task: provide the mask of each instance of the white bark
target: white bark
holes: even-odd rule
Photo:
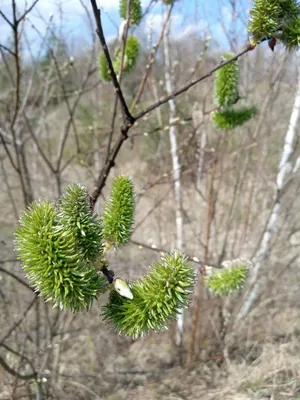
[[[293,170],[290,159],[294,151],[295,137],[297,133],[297,123],[299,118],[300,106],[300,67],[298,73],[298,84],[293,107],[288,128],[285,139],[277,174],[275,185],[274,204],[260,245],[253,261],[254,271],[251,288],[246,295],[242,306],[238,316],[238,320],[243,318],[246,316],[253,305],[260,292],[263,281],[263,276],[258,277],[258,274],[265,262],[269,254],[271,242],[277,230],[281,206],[280,199],[281,192],[283,190],[288,176]],[[298,170],[298,161],[297,159],[294,170]]]
[[[176,119],[176,109],[175,102],[172,98],[168,103],[169,107],[169,134],[172,162],[175,202],[176,224],[176,246],[179,251],[183,251],[184,245],[184,236],[183,223],[182,204],[181,181],[181,167],[178,152],[178,147],[176,133],[176,125],[171,123]],[[173,92],[173,88],[171,74],[171,65],[169,48],[168,31],[164,36],[164,53],[165,69],[164,67],[166,89],[169,94]],[[184,320],[183,309],[178,316],[177,325],[176,343],[179,347],[180,343],[181,345],[184,328]]]

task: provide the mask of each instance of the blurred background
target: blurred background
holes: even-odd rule
[[[136,340],[121,337],[102,321],[101,313],[107,296],[100,297],[90,312],[75,314],[59,311],[35,296],[29,287],[13,247],[14,232],[20,213],[31,201],[47,198],[55,202],[70,182],[81,182],[91,192],[106,160],[109,142],[117,139],[122,121],[122,111],[116,104],[113,85],[101,79],[98,66],[101,49],[90,2],[86,0],[52,1],[0,0],[0,362],[0,399],[106,399],[300,399],[300,333],[299,254],[300,238],[299,131],[297,125],[299,109],[299,56],[277,44],[273,52],[265,42],[239,59],[240,72],[239,87],[242,105],[256,105],[259,113],[243,126],[230,130],[217,130],[210,120],[214,109],[213,75],[140,119],[133,127],[117,158],[95,210],[99,214],[108,195],[112,178],[120,174],[130,174],[136,190],[136,213],[132,243],[123,249],[109,252],[110,265],[117,275],[127,279],[135,279],[147,273],[150,265],[160,258],[161,252],[177,248],[195,259],[195,270],[199,269],[199,259],[207,264],[221,265],[222,261],[243,258],[254,260],[254,272],[243,290],[226,299],[215,297],[206,291],[200,278],[181,324],[171,323],[167,331]],[[161,1],[143,0],[143,20],[134,32],[142,43],[135,70],[123,76],[121,87],[134,116],[170,92],[207,73],[221,62],[224,53],[242,51],[247,41],[247,26],[251,1],[241,0],[177,0],[171,10]],[[103,25],[111,54],[119,44],[119,0],[99,1]],[[152,52],[156,45],[157,51],[151,70],[147,75]]]

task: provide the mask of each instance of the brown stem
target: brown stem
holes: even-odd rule
[[[199,318],[201,301],[203,289],[203,283],[200,274],[197,287],[195,291],[194,300],[194,305],[192,315],[192,323],[190,339],[187,357],[186,364],[190,365],[193,359],[194,352]],[[213,161],[210,180],[208,201],[207,220],[205,235],[205,241],[204,264],[206,264],[208,260],[209,254],[209,244],[211,231],[211,227],[212,221],[214,217],[215,208],[214,199],[214,182],[216,171],[217,160],[216,159]]]
[[[171,14],[173,8],[173,4],[172,4],[168,11],[160,36],[149,57],[149,60],[147,65],[145,71],[144,75],[140,84],[136,95],[133,101],[132,102],[130,109],[132,113],[135,109],[139,101],[144,90],[145,85],[148,79],[152,69],[152,66],[154,62],[159,48],[165,33],[166,28],[168,24]]]
[[[248,45],[245,49],[231,58],[225,61],[223,61],[217,66],[204,75],[198,78],[193,80],[185,85],[181,88],[166,96],[146,109],[135,116],[135,119],[138,120],[142,118],[149,113],[158,107],[166,103],[170,100],[187,91],[192,87],[198,83],[204,80],[213,75],[214,72],[233,61],[235,61],[243,55],[253,49]]]
[[[135,121],[135,118],[131,114],[128,108],[121,89],[115,72],[113,66],[113,65],[108,49],[104,35],[101,19],[101,10],[98,8],[96,0],[90,0],[92,6],[97,28],[96,32],[98,36],[103,49],[108,67],[109,73],[110,73],[115,90],[118,96],[125,116],[128,124],[129,123],[131,127]]]

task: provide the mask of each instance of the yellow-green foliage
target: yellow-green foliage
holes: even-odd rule
[[[109,72],[109,70],[104,52],[101,52],[99,58],[99,72],[100,78],[104,80],[105,81],[111,81],[111,76]]]
[[[134,68],[136,64],[139,54],[140,48],[140,44],[138,39],[135,35],[131,35],[127,37],[126,45],[124,54],[123,69],[123,73],[127,73],[131,72]],[[101,79],[107,81],[111,81],[111,75],[109,71],[104,53],[102,52],[99,57],[99,72]],[[121,49],[119,46],[115,51],[113,59],[113,68],[117,76],[119,74],[121,63]]]
[[[70,186],[57,209],[50,201],[34,202],[21,214],[20,221],[15,233],[16,235],[15,246],[30,283],[47,301],[52,301],[62,309],[74,311],[78,311],[90,308],[94,299],[106,289],[106,279],[92,266],[92,261],[101,256],[102,252],[102,229],[100,221],[93,217],[89,208],[86,190],[79,185]]]
[[[134,188],[131,179],[127,176],[120,176],[114,179],[109,200],[106,202],[103,215],[103,234],[108,243],[118,246],[124,245],[128,243],[130,239],[132,231],[132,227],[134,216],[135,207]]]
[[[217,106],[221,108],[225,108],[233,104],[238,100],[239,96],[238,86],[239,72],[238,61],[233,61],[219,69],[216,73],[214,84],[214,99]],[[230,59],[235,55],[231,53],[223,56],[224,60]]]
[[[236,109],[230,108],[223,111],[217,111],[212,114],[212,119],[214,126],[218,129],[226,130],[230,130],[242,125],[251,119],[257,112],[257,107],[241,107],[243,108]]]
[[[207,288],[209,289],[217,295],[229,295],[237,290],[243,286],[247,277],[249,264],[242,262],[238,262],[229,267],[214,271],[211,275],[207,276],[204,281]]]
[[[111,293],[109,302],[103,309],[105,319],[112,324],[115,330],[121,333],[135,338],[140,337],[153,330],[158,331],[166,328],[168,322],[177,318],[181,308],[189,306],[189,296],[194,285],[195,279],[195,272],[193,267],[177,250],[172,254],[167,254],[162,258],[161,262],[156,262],[151,268],[150,274],[136,281],[129,286],[133,295],[133,299],[128,299],[119,295],[114,289]]]
[[[133,25],[138,25],[140,22],[142,18],[142,12],[141,1],[139,0],[131,0],[130,19],[130,24]],[[119,10],[120,16],[122,19],[126,20],[127,12],[127,1],[129,0],[120,0]]]
[[[248,26],[248,30],[252,37],[253,43],[258,43],[263,40],[274,38],[278,39],[290,50],[299,47],[300,41],[300,11],[299,2],[296,0],[254,0],[252,9],[250,11],[250,18]]]

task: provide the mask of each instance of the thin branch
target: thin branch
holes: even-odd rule
[[[135,121],[134,117],[131,114],[129,110],[125,100],[117,78],[115,73],[110,55],[108,49],[104,35],[101,19],[101,10],[98,8],[96,0],[91,0],[91,4],[92,6],[97,28],[96,32],[98,36],[105,55],[109,71],[111,75],[113,84],[116,92],[118,96],[124,113],[127,121],[131,127]]]
[[[152,50],[150,54],[148,63],[147,63],[144,75],[141,81],[136,95],[132,102],[130,110],[133,112],[137,105],[144,90],[145,85],[148,79],[152,69],[152,66],[154,62],[161,43],[165,34],[165,31],[168,25],[169,20],[172,12],[174,2],[169,9],[162,29],[161,32],[160,36]]]
[[[19,168],[15,163],[13,159],[12,155],[9,149],[8,148],[6,141],[2,133],[3,132],[0,132],[0,136],[2,144],[3,144],[4,148],[12,166],[18,174],[19,172],[20,174],[20,170]],[[1,131],[3,130],[0,127]]]
[[[26,10],[25,11],[23,14],[17,21],[18,24],[25,18],[27,14],[31,12],[31,11],[35,6],[38,2],[40,0],[35,0],[30,7]]]
[[[0,266],[0,272],[2,272],[10,276],[20,283],[28,289],[34,293],[35,293],[35,290],[28,285],[26,281],[25,281],[21,278],[15,274],[9,271],[8,271],[4,268]],[[2,262],[1,260],[0,263],[0,264],[6,262],[8,261],[6,261]],[[12,260],[14,262],[18,260]]]
[[[11,21],[6,17],[4,13],[0,10],[0,14],[3,18],[11,27],[12,29],[13,27],[13,25]]]
[[[34,366],[31,360],[26,357],[25,355],[21,354],[15,350],[3,343],[1,346],[5,348],[8,351],[14,354],[22,359],[28,363],[32,369],[32,371],[36,374],[37,374],[35,370]]]
[[[4,336],[0,337],[0,347],[2,344],[7,338],[11,335],[13,331],[15,331],[18,327],[23,321],[27,314],[33,306],[35,303],[37,298],[36,295],[23,313],[21,317],[12,325]]]
[[[128,132],[133,123],[129,123],[121,128],[121,132],[116,142],[108,159],[99,175],[98,179],[96,181],[95,186],[93,192],[91,196],[93,204],[93,206],[100,195],[105,184],[110,171],[115,165],[115,160],[124,142],[124,141],[128,139]]]
[[[0,356],[0,365],[8,372],[19,379],[23,380],[27,380],[36,379],[37,377],[37,376],[36,372],[26,375],[21,374],[17,371],[16,371],[8,365],[4,359]]]
[[[169,251],[165,249],[159,248],[157,246],[153,245],[148,245],[135,240],[130,240],[130,244],[131,243],[139,247],[139,248],[143,248],[157,252],[161,254],[165,253],[169,253]],[[206,267],[204,266],[211,267],[217,269],[222,269],[223,267],[219,265],[204,263],[204,261],[199,260],[198,257],[186,255],[186,257],[188,260],[200,265],[200,266]],[[202,269],[201,267],[199,268]]]
[[[120,134],[104,166],[97,179],[91,196],[92,204],[94,205],[100,195],[105,184],[110,171],[115,166],[115,160],[124,142],[128,137],[128,131],[138,119],[140,119],[153,110],[172,99],[188,90],[193,86],[209,77],[219,69],[231,62],[236,60],[249,51],[254,49],[256,47],[248,43],[245,49],[230,59],[222,62],[208,73],[197,79],[192,81],[180,89],[165,97],[161,100],[155,103],[144,111],[140,113],[135,117],[130,114],[114,70],[103,32],[101,20],[101,12],[97,5],[96,0],[90,0],[97,26],[97,30],[96,31],[103,49],[108,67],[116,92],[119,97],[123,111],[126,117],[127,123],[122,126]]]
[[[77,130],[76,127],[74,120],[74,109],[71,109],[70,103],[67,95],[64,82],[58,62],[56,57],[52,49],[50,47],[49,51],[54,61],[54,63],[59,80],[59,83],[62,90],[63,95],[68,111],[71,120],[70,122],[73,128],[75,136],[75,140],[78,154],[80,152],[80,148]],[[60,167],[56,168],[59,169],[59,168]]]
[[[15,57],[15,53],[6,46],[0,43],[0,47],[1,47],[13,56]]]
[[[135,119],[138,120],[142,118],[149,113],[158,107],[166,103],[170,100],[187,91],[192,87],[198,83],[204,80],[213,75],[219,69],[233,61],[235,61],[248,52],[254,48],[247,44],[247,47],[242,51],[231,58],[225,61],[223,61],[217,66],[204,75],[190,82],[181,88],[175,91],[169,95],[163,98],[135,116]]]
[[[121,87],[121,85],[123,74],[124,61],[126,45],[129,28],[130,22],[130,20],[131,0],[128,0],[127,4],[126,19],[125,29],[122,38],[121,60],[120,65],[119,74],[118,78],[120,87]],[[109,138],[107,146],[107,153],[105,162],[106,161],[107,162],[110,154],[112,141],[114,133],[116,117],[117,115],[118,101],[119,97],[117,91],[115,94],[115,98],[112,116],[111,127],[110,133],[109,134]],[[126,123],[126,117],[123,111],[123,123]]]
[[[172,186],[171,188],[167,188],[169,189],[164,193],[162,197],[156,201],[155,205],[150,209],[148,211],[142,219],[138,222],[136,224],[134,228],[133,233],[141,226],[156,209],[167,199],[168,194],[173,190]]]

